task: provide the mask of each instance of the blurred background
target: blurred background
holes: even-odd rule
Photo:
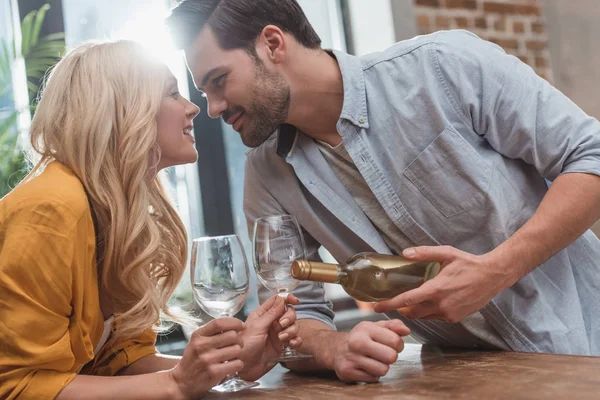
[[[181,54],[172,50],[162,21],[174,2],[167,0],[45,0],[0,0],[0,198],[22,178],[26,168],[21,151],[27,142],[27,134],[41,78],[63,52],[91,39],[130,39],[139,41],[164,60],[179,80],[181,92],[203,109],[195,122],[195,133],[199,159],[197,164],[172,168],[167,173],[170,191],[191,237],[237,233],[241,236],[250,261],[251,249],[242,208],[245,149],[237,133],[219,119],[211,121],[206,114],[206,101],[194,88],[185,68]],[[600,118],[600,54],[596,39],[600,37],[600,0],[298,0],[321,37],[325,48],[334,48],[358,55],[381,50],[398,41],[444,29],[466,29],[503,47],[506,51],[531,66],[539,75],[553,84],[593,117]],[[348,330],[360,320],[380,318],[364,304],[357,304],[335,285],[328,285],[327,293],[337,311],[336,322],[339,330]],[[178,329],[160,340],[159,346],[164,352],[179,353],[186,342]],[[172,300],[175,304],[188,309],[192,303],[191,288],[187,272]],[[251,293],[239,318],[258,306],[257,283],[253,276]],[[328,261],[335,262],[323,248],[322,255]],[[600,233],[600,224],[593,229]]]

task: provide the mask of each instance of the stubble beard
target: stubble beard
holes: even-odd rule
[[[290,94],[290,89],[284,78],[280,74],[269,72],[259,60],[256,65],[255,78],[252,91],[251,118],[251,123],[246,133],[241,135],[244,145],[251,148],[258,147],[263,143],[287,120],[291,101]]]

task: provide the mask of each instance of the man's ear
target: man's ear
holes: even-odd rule
[[[257,51],[262,50],[263,55],[273,63],[276,64],[282,63],[285,59],[287,54],[287,46],[286,37],[279,27],[272,25],[267,25],[262,30],[257,40]]]

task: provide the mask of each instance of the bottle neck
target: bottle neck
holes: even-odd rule
[[[337,264],[333,264],[303,260],[299,260],[292,263],[291,270],[292,275],[295,279],[302,280],[306,280],[330,283],[339,283],[339,282],[343,275],[340,270],[340,268]]]

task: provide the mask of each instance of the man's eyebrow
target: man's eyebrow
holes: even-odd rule
[[[223,67],[220,66],[218,67],[213,68],[206,73],[203,78],[199,87],[197,87],[198,90],[202,90],[202,89],[208,82],[212,76],[213,75],[223,68]]]

